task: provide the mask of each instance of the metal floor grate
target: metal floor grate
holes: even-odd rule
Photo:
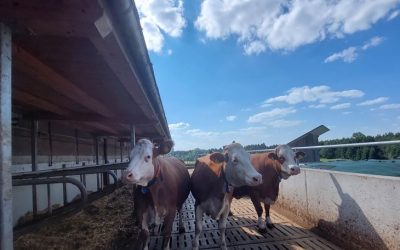
[[[254,208],[249,199],[243,198],[239,200],[234,199],[231,208],[233,215],[228,220],[226,234],[226,238],[229,249],[241,250],[282,249],[326,249],[330,250],[341,249],[328,241],[303,228],[280,215],[271,211],[271,215],[276,227],[264,234],[260,234],[257,229],[257,217]],[[194,218],[194,198],[190,195],[185,204],[183,210],[183,221],[187,232],[183,234],[178,234],[178,227],[177,216],[174,224],[171,245],[171,249],[192,249],[192,243],[194,236]],[[204,215],[203,224],[203,231],[200,237],[200,249],[219,249],[220,241],[220,235],[216,221]],[[156,227],[151,237],[149,249],[162,249],[161,227]]]

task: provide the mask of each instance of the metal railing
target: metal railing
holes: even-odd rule
[[[334,148],[354,147],[376,146],[384,146],[391,145],[400,144],[400,140],[391,140],[393,141],[388,141],[370,142],[354,143],[342,144],[322,145],[310,146],[296,147],[292,147],[292,149],[297,150],[317,149]],[[274,151],[276,149],[263,149],[261,150],[250,150],[248,151],[249,153],[266,152]]]
[[[108,193],[110,188],[113,190],[117,188],[119,183],[115,171],[126,169],[128,162],[122,162],[120,163],[110,164],[81,167],[65,168],[49,170],[15,173],[12,176],[12,186],[24,186],[47,185],[47,213],[40,215],[40,218],[37,218],[37,210],[33,209],[33,215],[34,221],[37,219],[42,219],[50,216],[53,214],[53,210],[51,202],[51,193],[50,184],[63,183],[63,188],[64,206],[57,208],[61,210],[74,203],[74,210],[79,210],[85,206],[88,200],[88,194],[86,188],[86,174],[105,174],[106,177],[111,176],[113,180],[113,185],[104,190],[104,185],[99,186],[99,182],[98,182],[96,196],[99,198]],[[67,191],[65,185],[68,183],[74,185],[80,190],[80,201],[67,202]],[[80,181],[71,177],[66,176],[80,176]],[[105,190],[104,194],[101,193]]]

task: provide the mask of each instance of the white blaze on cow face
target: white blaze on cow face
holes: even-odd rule
[[[302,159],[305,155],[303,152],[294,152],[294,151],[290,146],[286,145],[279,145],[276,149],[275,153],[271,153],[270,152],[269,157],[274,159],[280,162],[281,164],[281,174],[282,178],[286,179],[290,177],[292,175],[296,175],[300,173],[300,168],[298,164],[298,160]]]
[[[140,139],[130,153],[131,160],[127,169],[123,173],[122,179],[125,184],[137,184],[142,186],[146,186],[150,180],[154,177],[155,169],[153,163],[153,150],[154,146],[152,142],[146,139]]]
[[[262,176],[256,171],[251,163],[250,157],[249,153],[245,151],[242,145],[238,143],[233,143],[224,147],[224,152],[225,160],[226,164],[224,169],[227,180],[232,186],[236,187],[245,186],[243,185],[254,186],[262,184]]]

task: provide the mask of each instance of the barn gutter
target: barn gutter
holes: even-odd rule
[[[144,91],[154,112],[160,123],[159,125],[165,139],[171,138],[164,110],[158,88],[156,82],[152,65],[148,53],[141,27],[138,12],[134,3],[132,0],[101,0],[101,5],[105,12],[113,28],[114,34],[125,56],[130,64],[132,70],[138,74],[139,78],[139,84]]]

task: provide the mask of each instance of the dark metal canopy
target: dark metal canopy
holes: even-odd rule
[[[83,0],[55,1],[32,0],[28,1],[4,0],[0,4],[0,21],[11,27],[13,32],[12,53],[13,60],[12,81],[13,113],[24,118],[54,120],[64,120],[82,129],[101,135],[130,136],[130,125],[135,126],[137,136],[158,140],[171,138],[152,67],[144,41],[136,8],[131,0],[81,1]]]

